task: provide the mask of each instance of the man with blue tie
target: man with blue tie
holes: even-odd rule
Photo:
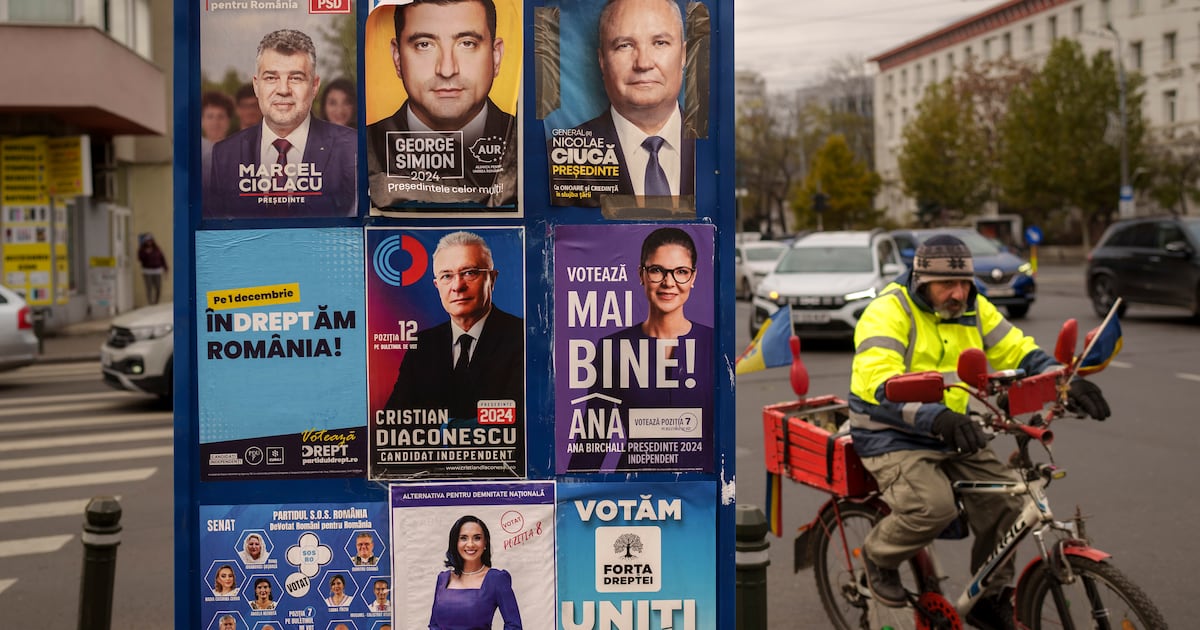
[[[620,170],[617,194],[643,197],[674,197],[694,195],[694,131],[686,130],[678,101],[686,59],[686,50],[681,9],[674,0],[609,0],[600,14],[598,60],[610,107],[597,117],[576,127],[583,135],[601,139],[614,147]],[[580,205],[598,205],[596,198],[580,200]]]

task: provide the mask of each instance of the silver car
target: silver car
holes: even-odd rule
[[[765,276],[772,271],[782,254],[787,251],[787,246],[777,241],[754,241],[738,244],[735,248],[735,272],[737,297],[743,299],[750,299],[758,285]]]
[[[9,370],[29,365],[35,362],[38,349],[38,342],[33,329],[33,318],[31,309],[20,295],[7,287],[0,285],[0,370]]]
[[[857,321],[869,302],[891,281],[905,270],[894,240],[887,232],[877,229],[872,231],[840,231],[811,233],[796,240],[768,276],[761,282],[754,296],[750,327],[753,336],[775,309],[791,304],[794,332],[801,337],[852,338]]]
[[[101,348],[101,366],[104,382],[113,388],[157,395],[166,402],[172,398],[173,358],[173,305],[168,303],[141,308],[120,315],[112,320],[108,337]]]

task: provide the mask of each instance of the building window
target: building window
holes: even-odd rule
[[[1142,0],[1129,0],[1130,15],[1133,16],[1139,15],[1143,12],[1142,4]]]
[[[895,137],[895,118],[894,113],[889,111],[887,114],[887,136],[890,140]]]
[[[1143,43],[1140,41],[1130,42],[1130,51],[1132,58],[1134,68],[1140,71],[1143,67]]]
[[[964,55],[965,63],[970,64],[972,63],[973,51],[971,46],[966,46],[964,50]]]
[[[12,22],[67,23],[75,22],[75,0],[8,0],[8,20]]]
[[[930,80],[935,83],[939,80],[938,69],[938,62],[936,58],[930,60]]]
[[[1035,40],[1034,24],[1030,23],[1024,26],[1023,46],[1025,51],[1032,51],[1034,47],[1034,38]]]
[[[1052,47],[1058,36],[1057,33],[1057,16],[1049,16],[1047,23],[1048,42]]]
[[[947,55],[947,67],[948,73],[952,73],[955,69],[955,58],[953,52],[949,52]]]
[[[1012,37],[1011,32],[1005,32],[1002,36],[1002,54],[1005,56],[1012,57]]]
[[[1163,34],[1163,58],[1165,64],[1173,64],[1176,60],[1176,43],[1177,39],[1175,31]]]
[[[886,95],[891,96],[894,92],[895,74],[888,74],[886,81]]]
[[[1111,0],[1100,0],[1100,22],[1101,26],[1106,25],[1111,23]]]
[[[920,65],[916,65],[914,72],[914,90],[918,90],[921,88],[923,81],[923,67]]]
[[[1084,16],[1084,7],[1081,5],[1073,8],[1072,11],[1072,33],[1078,35],[1083,32]]]
[[[1168,90],[1163,92],[1163,110],[1164,122],[1167,124],[1172,124],[1176,122],[1177,118],[1177,92],[1174,90]]]
[[[986,38],[983,43],[983,56],[984,60],[992,60],[992,42],[994,38]]]
[[[900,81],[900,94],[907,94],[908,74],[907,69],[901,70]]]

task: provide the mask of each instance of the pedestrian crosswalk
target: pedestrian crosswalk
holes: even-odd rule
[[[173,430],[172,412],[154,404],[153,398],[112,390],[102,383],[97,361],[60,364],[40,364],[0,374],[0,611],[19,606],[27,591],[50,588],[54,585],[22,584],[26,580],[36,580],[37,571],[29,571],[28,566],[59,566],[77,573],[67,579],[78,580],[78,552],[85,508],[93,496],[134,497],[162,484],[170,485]],[[170,509],[169,491],[162,501],[164,509]]]

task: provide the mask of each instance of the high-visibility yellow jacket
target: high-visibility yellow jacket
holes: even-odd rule
[[[1021,368],[1028,374],[1037,374],[1056,366],[1055,360],[1038,348],[1034,340],[1004,318],[995,306],[972,288],[963,315],[953,320],[944,320],[914,291],[910,291],[911,273],[906,273],[890,284],[868,306],[857,324],[854,339],[856,351],[853,363],[850,398],[850,423],[855,449],[861,456],[873,456],[897,450],[948,448],[930,431],[934,418],[947,408],[962,413],[966,412],[969,396],[960,389],[949,389],[943,403],[898,403],[886,400],[883,384],[890,378],[900,374],[933,370],[943,373],[947,383],[957,381],[956,369],[958,357],[963,350],[974,347],[984,349],[993,370]]]

